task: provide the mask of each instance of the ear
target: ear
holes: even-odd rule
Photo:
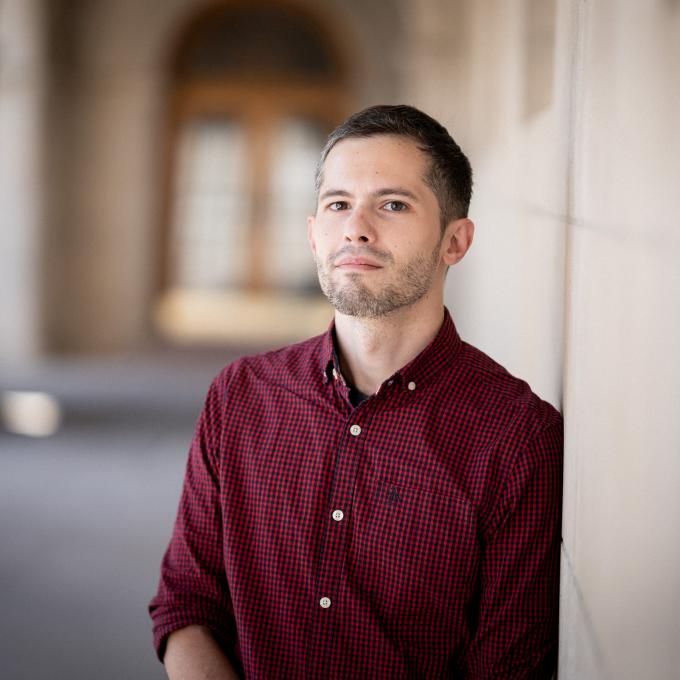
[[[446,265],[454,265],[463,258],[472,243],[474,234],[474,223],[467,218],[462,218],[451,222],[446,227],[442,241],[443,252],[442,253],[442,258]]]
[[[312,253],[316,254],[316,245],[313,233],[314,228],[315,224],[315,215],[311,215],[307,217],[307,237]]]

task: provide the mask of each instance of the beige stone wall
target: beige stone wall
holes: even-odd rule
[[[575,12],[577,53],[573,115],[573,162],[570,175],[569,303],[566,340],[565,407],[567,418],[567,447],[564,530],[563,678],[663,679],[680,677],[680,413],[680,160],[680,78],[680,5],[676,2],[583,2]]]
[[[524,377],[545,397],[564,408],[566,420],[565,489],[559,679],[576,680],[668,679],[680,676],[680,417],[680,223],[680,139],[677,122],[680,118],[680,4],[621,0],[594,3],[525,1],[458,3],[428,0],[413,14],[413,35],[444,34],[433,18],[445,19],[451,39],[439,55],[449,66],[432,69],[433,77],[405,83],[411,100],[438,113],[471,154],[478,183],[471,213],[479,227],[473,251],[449,278],[448,300],[464,335]],[[437,57],[424,50],[414,55],[413,71]]]

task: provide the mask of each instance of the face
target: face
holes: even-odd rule
[[[316,214],[308,219],[308,236],[315,259],[322,290],[339,313],[361,317],[379,317],[416,303],[430,293],[436,283],[441,289],[448,260],[443,255],[447,249],[442,236],[438,200],[424,179],[429,166],[428,158],[411,139],[390,135],[381,135],[365,138],[349,138],[337,143],[325,161]]]

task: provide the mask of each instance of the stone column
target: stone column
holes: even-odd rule
[[[44,6],[42,0],[0,0],[0,361],[28,360],[40,353],[42,345],[40,310],[41,277],[39,268],[43,214],[43,170],[42,141],[46,80]]]

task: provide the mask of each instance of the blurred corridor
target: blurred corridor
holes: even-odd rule
[[[146,605],[156,588],[160,561],[169,536],[178,500],[188,445],[207,384],[229,356],[223,353],[206,356],[170,354],[111,360],[55,360],[20,371],[4,366],[2,382],[24,390],[39,387],[57,397],[63,409],[63,428],[50,439],[34,439],[0,432],[0,585],[2,615],[0,619],[0,677],[10,679],[165,678],[153,651]]]

